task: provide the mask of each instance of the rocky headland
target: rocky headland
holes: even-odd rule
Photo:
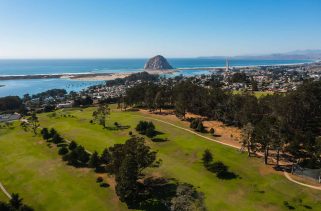
[[[151,58],[147,61],[147,62],[144,67],[145,70],[170,70],[174,68],[169,64],[169,63],[163,56],[159,55],[156,56]]]

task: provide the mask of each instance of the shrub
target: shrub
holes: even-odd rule
[[[103,178],[99,176],[98,178],[97,176],[96,182],[99,183],[103,182]]]
[[[215,133],[215,132],[214,128],[211,128],[209,132],[210,132],[211,135],[214,135]]]
[[[154,124],[151,122],[144,121],[140,121],[136,127],[136,129],[140,134],[147,135],[149,137],[151,137],[155,136],[156,133]]]
[[[75,151],[76,152],[78,160],[82,163],[85,164],[89,161],[90,157],[90,156],[83,146],[79,145],[80,146],[76,146],[78,147],[72,151]]]
[[[43,139],[48,140],[50,137],[51,139],[51,134],[49,132],[48,128],[43,128],[41,131],[41,132]]]
[[[52,142],[56,144],[63,142],[63,138],[57,133],[53,135],[55,136],[52,137]]]
[[[202,122],[200,120],[196,129],[196,131],[200,132],[204,132],[205,130],[205,129]]]
[[[70,149],[68,150],[75,150],[73,149],[77,148],[77,143],[75,141],[71,141],[68,148]]]
[[[196,119],[192,120],[191,125],[190,123],[190,128],[194,129],[199,132],[203,132],[205,131],[205,127],[203,125],[202,120],[198,118],[199,119]]]
[[[90,166],[88,167],[94,168],[98,168],[100,166],[101,162],[98,154],[96,150],[90,157],[88,165]]]
[[[53,137],[56,133],[57,135],[57,131],[53,128],[51,128],[50,133],[50,137]]]
[[[104,182],[102,183],[100,183],[100,187],[106,188],[110,186],[108,183]]]
[[[129,136],[132,136],[133,135],[132,131],[129,131]]]
[[[190,124],[190,128],[195,129],[196,129],[199,123],[199,119],[193,119]]]
[[[61,155],[64,155],[68,153],[69,151],[65,146],[63,147],[61,147],[58,152],[60,156]]]
[[[108,164],[112,162],[112,156],[108,148],[105,148],[102,153],[100,157],[100,160],[102,164]]]
[[[68,147],[68,144],[64,142],[57,144],[57,147]]]

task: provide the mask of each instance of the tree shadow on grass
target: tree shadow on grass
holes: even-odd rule
[[[166,138],[152,138],[151,140],[154,142],[165,142],[170,141]]]
[[[237,178],[241,179],[241,177],[234,173],[229,171],[225,171],[227,172],[222,172],[217,174],[217,177],[220,179],[224,180],[228,180],[237,179]]]
[[[105,129],[114,131],[121,130],[125,130],[130,128],[130,126],[128,125],[124,126],[120,125],[118,126],[112,126],[114,127],[109,126],[105,127]]]
[[[206,166],[207,170],[216,174],[216,175],[219,179],[226,180],[237,179],[237,178],[241,179],[242,178],[233,172],[229,171],[229,167],[227,166],[223,163],[219,161],[210,164]]]
[[[145,194],[144,199],[140,204],[140,209],[147,210],[157,210],[161,211],[164,210],[168,210],[168,205],[173,197],[175,197],[178,184],[178,182],[174,179],[162,178],[158,178],[148,177],[150,178],[146,178],[142,184],[143,189]]]

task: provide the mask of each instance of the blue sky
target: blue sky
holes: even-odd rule
[[[198,56],[258,54],[286,52],[299,49],[321,49],[321,0],[174,0],[42,0],[0,0],[0,58],[136,58],[149,57],[159,53],[168,57],[194,57]]]

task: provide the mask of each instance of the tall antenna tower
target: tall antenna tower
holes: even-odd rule
[[[226,72],[230,71],[229,70],[229,61],[227,57],[226,59]]]

